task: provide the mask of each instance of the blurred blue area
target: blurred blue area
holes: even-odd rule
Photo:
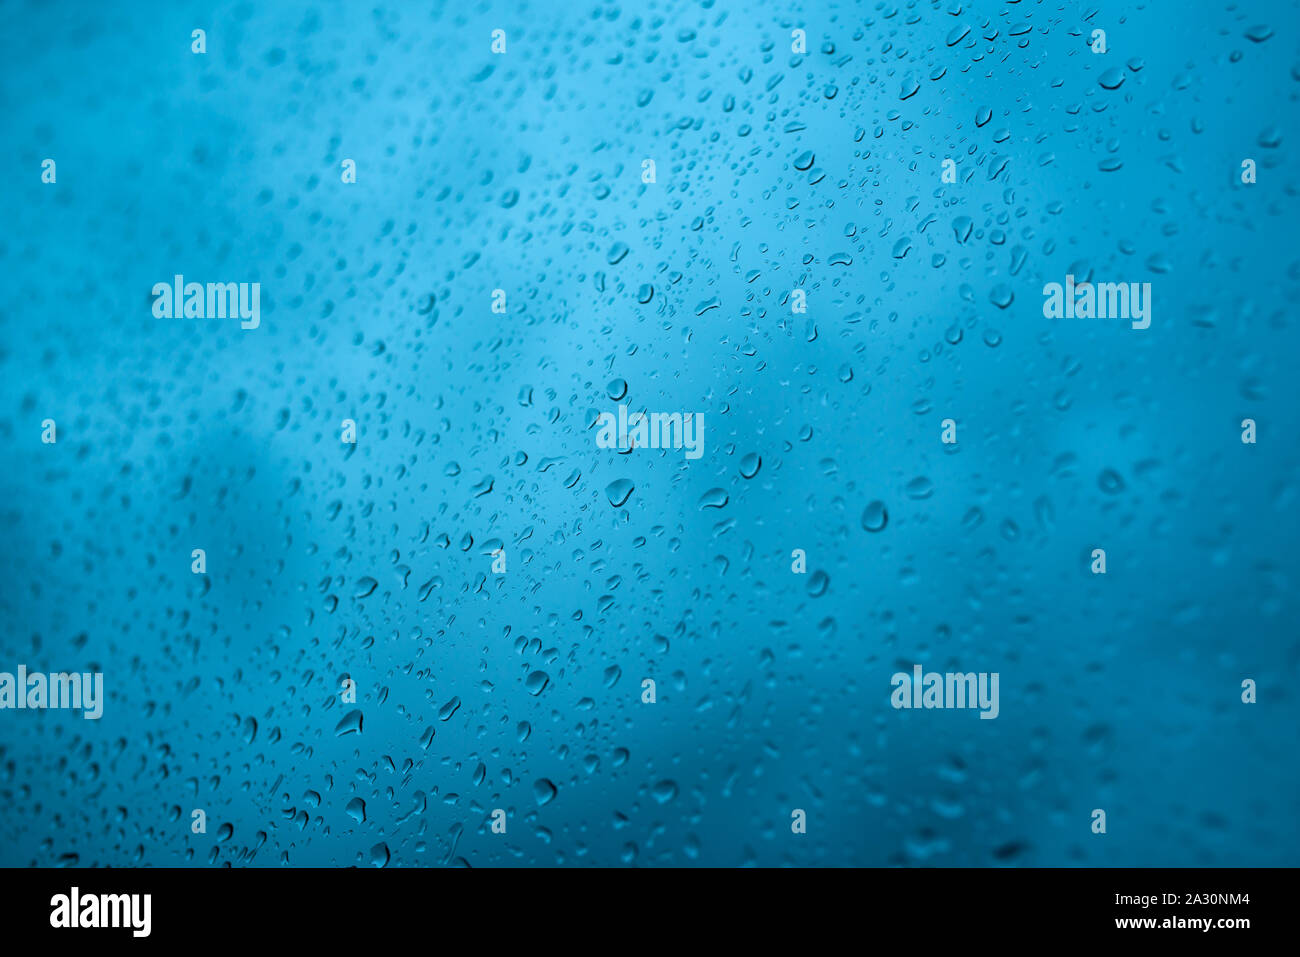
[[[1296,157],[1300,56],[1297,4],[860,3],[85,4],[7,3],[0,41],[0,483],[0,670],[103,671],[105,715],[0,710],[0,866],[1294,865],[1297,856],[1298,488]],[[913,667],[1000,673],[1000,714],[891,708],[890,675]],[[1042,286],[1067,276],[1152,284],[1153,324],[1044,318]],[[594,419],[618,409],[704,413],[704,454],[597,448]],[[151,288],[179,273],[196,282],[260,282],[261,321],[153,318]],[[606,489],[623,480],[634,489],[617,508]],[[1092,549],[1106,549],[1107,574],[1091,574]]]

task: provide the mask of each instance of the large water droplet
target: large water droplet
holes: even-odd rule
[[[711,508],[721,508],[728,504],[729,497],[725,490],[720,488],[711,488],[702,495],[698,504],[700,509]]]
[[[539,806],[543,806],[551,802],[558,795],[558,789],[554,783],[549,779],[545,778],[540,778],[534,782],[533,789],[536,801]]]
[[[882,501],[877,500],[868,504],[862,513],[861,522],[863,528],[870,532],[879,532],[886,527],[888,520],[887,509]]]
[[[525,688],[531,695],[535,696],[540,695],[549,683],[549,677],[546,672],[539,670],[532,670],[525,680]]]
[[[1121,69],[1116,66],[1107,70],[1100,76],[1098,81],[1101,86],[1108,90],[1113,90],[1118,88],[1124,83],[1125,75]]]
[[[619,479],[612,482],[606,487],[605,492],[610,503],[615,507],[620,507],[628,500],[634,489],[633,483],[627,479]]]

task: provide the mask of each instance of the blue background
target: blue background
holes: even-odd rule
[[[98,723],[68,712],[0,711],[0,865],[1295,865],[1297,856],[1297,514],[1297,116],[1300,14],[1295,3],[723,3],[40,3],[6,3],[0,43],[0,531],[0,670],[103,670],[109,701]],[[705,455],[597,449],[593,418],[616,407],[625,384],[632,409],[704,412]],[[1152,325],[1043,318],[1042,286],[1066,276],[1152,284]],[[154,319],[149,290],[179,272],[194,282],[261,282],[261,328],[245,332],[235,320]],[[918,662],[931,670],[1000,673],[1000,712],[893,710],[889,676]],[[636,488],[619,509],[604,490],[621,478]],[[861,519],[876,500],[890,519],[875,533]],[[207,549],[207,576],[190,574],[191,548]],[[1107,549],[1108,574],[1089,574],[1092,548]],[[492,575],[490,551],[505,546],[508,573]],[[507,810],[507,834],[489,832],[491,809]],[[338,700],[343,677],[357,681],[356,706]],[[807,30],[807,55],[790,54],[793,28]],[[944,418],[958,422],[957,446],[939,442]],[[1240,442],[1244,417],[1258,421],[1258,444]],[[190,53],[192,29],[207,30],[207,54]],[[355,448],[339,441],[345,418],[359,424]],[[808,314],[791,313],[791,289],[806,290]],[[642,679],[657,681],[658,703],[641,704]],[[791,573],[791,550],[806,550],[808,574]],[[1258,682],[1258,704],[1240,702],[1243,679]],[[807,811],[807,835],[791,833],[792,809]],[[1107,810],[1107,834],[1091,833],[1092,809]],[[208,833],[191,834],[192,809],[206,810]],[[58,443],[41,444],[44,418],[57,420]],[[1256,185],[1239,182],[1245,158],[1259,165]]]

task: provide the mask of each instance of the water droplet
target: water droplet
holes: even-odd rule
[[[615,507],[620,507],[628,500],[634,489],[633,483],[627,479],[619,479],[610,483],[606,488],[605,493],[611,505]]]
[[[933,484],[926,476],[919,476],[912,479],[908,484],[906,489],[907,493],[910,498],[920,500],[928,498],[933,494]]]
[[[1121,476],[1113,469],[1107,468],[1100,473],[1098,480],[1099,488],[1105,493],[1111,495],[1117,494],[1125,489],[1125,484]]]
[[[532,696],[539,696],[549,683],[549,677],[546,672],[538,670],[534,670],[530,672],[525,681],[525,688]]]
[[[348,712],[337,724],[335,730],[336,737],[351,733],[362,733],[363,717],[361,710],[355,709]]]
[[[1101,86],[1108,90],[1118,89],[1124,83],[1125,75],[1120,68],[1115,67],[1107,70],[1100,76],[1098,81]]]
[[[539,806],[544,806],[554,800],[558,793],[558,789],[554,783],[548,778],[540,778],[535,781],[533,786],[534,796]]]
[[[725,490],[718,488],[711,488],[702,495],[698,504],[700,509],[709,508],[721,508],[728,504],[729,497]]]
[[[678,786],[673,780],[661,780],[654,785],[651,792],[654,800],[661,804],[667,803],[675,799],[678,794]]]
[[[861,522],[863,529],[872,532],[882,531],[888,523],[888,515],[886,507],[882,501],[876,500],[867,505],[861,517]]]

